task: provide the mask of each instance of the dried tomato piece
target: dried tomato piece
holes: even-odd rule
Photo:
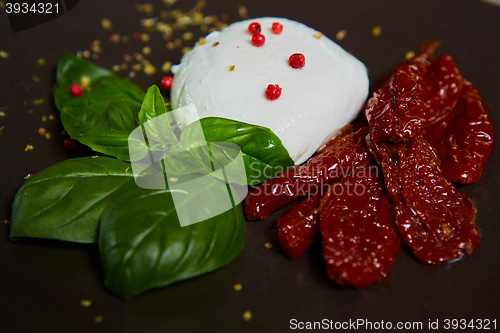
[[[459,259],[466,254],[470,254],[479,243],[481,238],[479,230],[475,224],[476,210],[468,197],[458,192],[444,177],[439,168],[439,161],[431,145],[420,136],[404,143],[373,142],[368,135],[367,143],[370,150],[381,167],[396,217],[395,222],[401,236],[419,260],[431,264],[436,264],[453,261]]]
[[[477,182],[482,175],[484,167],[492,151],[494,140],[494,130],[490,112],[483,97],[473,84],[467,81],[464,85],[461,95],[453,111],[446,118],[434,125],[427,128],[423,134],[424,138],[436,148],[441,164],[441,169],[445,178],[449,181],[467,184]]]
[[[395,142],[401,142],[420,135],[424,128],[435,123],[448,115],[456,104],[463,85],[464,80],[451,56],[443,55],[434,61],[433,51],[436,45],[431,43],[422,48],[423,53],[395,67],[386,81],[380,88],[375,91],[367,103],[365,114],[371,128],[372,141],[377,142],[388,139]]]
[[[260,219],[266,218],[268,214],[285,206],[300,197],[316,193],[325,185],[333,181],[341,178],[344,174],[348,174],[356,167],[369,164],[372,159],[366,147],[365,137],[368,133],[368,127],[363,127],[357,131],[349,134],[340,140],[335,144],[329,147],[322,153],[313,157],[304,165],[294,167],[280,174],[275,178],[269,180],[257,187],[251,192],[247,196],[245,200],[245,209],[246,215],[249,220]]]
[[[383,279],[390,272],[395,260],[395,254],[401,250],[401,241],[394,224],[394,216],[387,193],[384,188],[382,175],[377,166],[366,166],[350,176],[345,177],[337,183],[330,186],[328,193],[322,200],[320,207],[320,227],[323,244],[323,254],[328,276],[340,285],[347,286],[352,285],[359,289],[364,288]]]
[[[320,203],[321,193],[310,196],[295,205],[284,215],[277,220],[278,237],[283,251],[294,260],[302,256],[313,244],[319,234],[319,227],[317,222],[319,213],[317,209]]]

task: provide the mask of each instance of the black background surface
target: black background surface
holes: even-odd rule
[[[422,321],[425,327],[429,319],[440,319],[440,328],[445,318],[486,318],[499,320],[500,232],[498,219],[500,215],[498,167],[499,147],[497,143],[481,180],[474,185],[460,186],[459,190],[470,197],[478,209],[477,222],[484,239],[473,255],[455,263],[434,267],[417,262],[408,251],[401,251],[391,273],[385,280],[362,291],[338,287],[327,278],[322,262],[321,249],[317,246],[301,259],[292,262],[280,251],[274,220],[284,212],[275,213],[263,222],[248,222],[245,250],[229,265],[209,274],[145,293],[127,302],[115,297],[105,290],[96,246],[41,240],[9,241],[9,224],[0,224],[0,332],[288,332],[290,318],[311,322],[325,318],[337,321],[364,319],[375,321]],[[64,159],[94,154],[84,146],[68,153],[61,145],[65,137],[52,100],[52,89],[57,61],[62,54],[88,49],[94,38],[102,41],[103,52],[95,62],[105,67],[123,63],[122,55],[139,51],[147,44],[153,49],[148,60],[159,69],[164,60],[179,63],[180,51],[168,51],[159,33],[153,34],[150,43],[132,40],[125,44],[114,44],[109,41],[110,34],[116,32],[126,35],[142,30],[138,20],[148,17],[134,10],[135,1],[101,1],[81,0],[77,6],[60,18],[28,30],[12,33],[4,10],[0,10],[0,49],[9,53],[9,59],[0,58],[0,106],[7,116],[0,118],[0,127],[5,126],[0,137],[0,220],[10,219],[10,206],[25,177]],[[333,39],[339,29],[347,29],[347,36],[339,43],[367,65],[372,83],[423,41],[439,40],[443,43],[438,51],[454,55],[463,74],[478,86],[488,102],[495,124],[500,124],[499,64],[500,46],[500,8],[477,1],[388,1],[249,1],[209,0],[204,14],[228,14],[230,22],[239,20],[237,6],[246,5],[250,17],[271,16],[285,17],[305,23]],[[159,84],[163,74],[159,71],[152,77],[139,73],[133,81],[145,88],[154,83]],[[100,21],[104,16],[115,24],[111,31],[102,30]],[[54,135],[49,141],[37,134],[38,128],[43,126]],[[181,0],[173,7],[189,10],[195,2]],[[376,25],[383,27],[381,37],[373,37],[370,30]],[[157,16],[164,3],[150,0],[156,9],[152,17]],[[86,309],[80,305],[80,299],[92,299],[93,305]],[[252,312],[253,320],[246,322],[241,318],[246,309]],[[184,44],[191,47],[202,34],[196,27],[195,39]],[[57,119],[43,123],[40,117],[54,114]],[[104,321],[98,324],[94,322],[95,315],[103,315]],[[33,100],[45,98],[45,104],[34,106]],[[233,288],[233,283],[242,283],[243,289],[237,292]],[[39,57],[47,59],[44,66],[36,65]],[[23,150],[28,143],[35,147],[30,153]],[[262,246],[269,241],[274,247],[269,251]],[[40,77],[41,83],[33,82],[32,76]]]

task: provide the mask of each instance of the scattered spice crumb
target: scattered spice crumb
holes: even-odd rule
[[[101,315],[97,315],[94,320],[96,324],[97,323],[102,323],[104,321],[104,317]]]
[[[1,58],[5,58],[5,59],[9,58],[9,53],[8,53],[5,51],[0,51],[0,56]]]
[[[41,117],[42,122],[46,122],[48,118],[46,118],[48,117],[44,115],[42,116]]]
[[[116,33],[112,34],[109,38],[109,40],[113,43],[119,43],[121,40],[121,35],[119,33]]]
[[[266,242],[264,245],[265,248],[267,249],[271,249],[272,248],[272,244],[270,242]]]
[[[35,76],[34,77],[33,75],[32,80],[37,83],[41,82],[41,79],[39,77]]]
[[[128,63],[132,62],[133,61],[133,57],[129,54],[125,54],[123,57],[123,60]]]
[[[47,132],[45,135],[45,138],[48,140],[50,140],[51,136],[52,137],[51,133]]]
[[[5,117],[6,115],[6,113],[2,111],[0,111],[0,117]]]
[[[24,177],[25,180],[27,180],[33,176],[29,173],[29,174]]]
[[[199,45],[204,45],[206,42],[206,40],[202,37],[200,37],[198,41]]]
[[[238,13],[241,19],[246,19],[248,18],[248,14],[247,9],[245,6],[242,5],[238,7]]]
[[[372,35],[376,37],[380,36],[382,31],[382,29],[380,25],[377,25],[372,28]]]
[[[25,152],[29,152],[34,150],[34,146],[33,146],[29,144],[27,144],[24,150]]]
[[[120,66],[121,70],[123,70],[124,71],[128,69],[128,65],[125,63],[124,63]]]
[[[175,44],[173,42],[169,42],[166,44],[166,48],[170,51],[176,50],[175,49]]]
[[[320,32],[317,33],[312,36],[317,39],[319,39],[324,35]]]
[[[135,54],[134,52],[134,56],[137,61],[142,61],[144,60],[144,56],[141,54],[136,52]]]
[[[45,65],[46,63],[46,59],[42,58],[40,58],[37,60],[37,64],[41,66]]]
[[[141,71],[142,69],[142,64],[140,63],[135,63],[137,64],[133,64],[131,67],[133,71]]]
[[[83,56],[87,59],[89,59],[91,56],[91,52],[87,50],[84,50],[83,52]]]
[[[143,71],[146,75],[151,76],[155,74],[156,70],[155,66],[149,63],[146,63],[144,66],[144,67]]]
[[[130,37],[126,35],[127,36],[123,36],[121,39],[121,42],[124,43],[128,43],[130,39]]]
[[[344,29],[342,29],[338,31],[336,35],[336,39],[339,41],[343,40],[347,34],[347,31]]]
[[[35,99],[33,103],[33,105],[40,105],[44,104],[45,100],[46,99],[43,98],[39,99]]]
[[[405,56],[405,60],[409,60],[413,58],[414,56],[415,58],[415,52],[413,51],[410,51],[406,52]]]
[[[144,42],[148,42],[150,39],[150,35],[147,33],[143,33],[140,35],[140,39]]]
[[[142,49],[142,53],[145,55],[147,55],[151,54],[151,47],[147,46]]]
[[[234,67],[236,66],[232,65],[230,66],[229,67],[229,71],[232,71],[236,68]]]
[[[178,180],[178,178],[174,177],[170,177],[169,180],[171,182],[177,182]]]
[[[189,41],[193,39],[194,38],[194,34],[191,32],[186,32],[184,33],[183,33],[181,38],[185,41]]]
[[[241,283],[237,283],[233,285],[234,290],[236,291],[240,291],[242,289],[242,285]]]
[[[82,299],[80,302],[80,303],[82,306],[87,308],[91,306],[92,305],[92,301],[89,299]]]
[[[452,229],[449,225],[445,224],[444,223],[441,227],[442,230],[445,235],[450,235],[453,230]]]
[[[26,101],[24,101],[23,104],[24,106],[28,106],[28,102]]]
[[[170,71],[171,67],[174,64],[170,61],[166,61],[162,66],[162,72],[166,73],[166,72]]]
[[[248,310],[243,313],[243,318],[245,321],[249,321],[252,320],[253,317],[251,311]]]
[[[95,155],[90,157],[93,159],[100,157],[97,155]]]
[[[100,53],[102,52],[101,41],[98,39],[96,39],[90,44],[92,52],[96,53]]]
[[[92,59],[97,60],[99,58],[99,54],[98,53],[94,53],[93,55],[92,53]]]
[[[128,77],[132,79],[135,78],[136,74],[136,72],[135,71],[131,71],[130,73],[129,71]]]
[[[1,223],[5,224],[9,224],[12,222],[6,219],[5,219],[1,221],[0,222]]]
[[[90,77],[89,77],[85,75],[84,74],[81,78],[81,84],[83,88],[89,87],[91,82],[91,81]],[[52,114],[51,116],[53,116]]]
[[[219,45],[219,42],[214,42],[213,45],[213,47],[217,47],[215,46]]]
[[[127,175],[130,168],[131,167],[127,167],[125,170],[125,175]]]
[[[29,109],[28,112],[29,114],[33,114],[34,110],[33,112],[33,109]]]
[[[174,40],[174,43],[176,47],[181,47],[182,45],[182,40],[179,38],[178,38]]]
[[[38,131],[38,134],[42,136],[44,136],[46,133],[47,132],[45,128],[41,127],[40,127]]]
[[[111,30],[113,26],[112,22],[108,19],[106,18],[102,18],[101,21],[101,25],[104,30]]]
[[[2,135],[2,132],[5,127],[6,126],[1,126],[0,129],[0,135]]]

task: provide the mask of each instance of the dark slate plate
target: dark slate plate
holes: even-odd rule
[[[421,321],[425,329],[430,321],[438,321],[442,330],[445,319],[500,319],[498,307],[500,266],[499,190],[500,182],[497,177],[499,150],[497,144],[481,180],[473,185],[459,187],[460,191],[470,196],[478,209],[477,223],[483,233],[483,241],[473,255],[455,263],[434,267],[417,262],[408,251],[401,252],[391,273],[385,280],[362,291],[338,287],[326,277],[319,246],[293,263],[279,249],[274,220],[284,212],[275,213],[263,222],[249,222],[246,247],[241,255],[229,265],[215,272],[143,294],[127,302],[118,299],[105,290],[96,246],[41,240],[9,241],[9,224],[0,224],[0,331],[5,332],[282,332],[290,329],[290,320],[307,321],[331,320],[343,322],[363,319],[373,322]],[[11,32],[5,12],[0,10],[0,49],[11,54],[8,59],[0,58],[0,106],[7,116],[0,118],[0,127],[5,126],[0,137],[1,194],[0,220],[10,219],[10,205],[25,176],[68,158],[93,154],[82,146],[68,153],[62,146],[64,137],[51,96],[57,59],[63,54],[86,49],[95,38],[102,41],[103,52],[95,62],[106,67],[123,63],[122,55],[139,51],[146,44],[138,41],[115,44],[108,40],[113,31],[127,36],[142,29],[138,21],[146,16],[134,10],[135,1],[97,1],[85,0],[61,17],[40,26],[16,33]],[[239,19],[237,6],[246,5],[250,17],[279,16],[300,21],[322,32],[333,39],[340,29],[345,29],[348,35],[339,43],[366,64],[372,83],[424,40],[441,40],[439,52],[453,54],[463,74],[478,86],[489,104],[495,124],[500,124],[499,64],[500,44],[500,8],[473,0],[449,1],[329,1],[311,0],[302,2],[257,0],[236,2],[209,0],[204,14],[228,14],[230,23]],[[167,58],[177,64],[180,58],[179,50],[169,51],[158,33],[149,41],[153,53],[147,58],[158,68]],[[144,87],[161,81],[162,74],[159,70],[153,77],[139,73],[133,80]],[[115,24],[111,32],[102,29],[100,21],[104,16]],[[171,8],[191,9],[195,2],[180,1]],[[42,126],[54,135],[49,141],[37,133]],[[382,34],[376,38],[370,32],[375,25],[382,26]],[[151,1],[156,7],[153,17],[165,6],[161,1]],[[243,321],[242,314],[249,309],[253,315],[251,322]],[[80,305],[80,299],[91,299],[93,303],[88,309]],[[56,120],[43,122],[41,117],[55,114]],[[45,104],[34,106],[33,100],[45,98]],[[242,283],[243,289],[237,292],[233,288],[234,283]],[[44,66],[36,65],[39,57],[47,59]],[[23,152],[28,143],[36,148],[31,152]],[[103,315],[103,323],[93,322],[97,315]],[[264,248],[266,241],[273,244],[271,251]],[[196,39],[202,35],[199,29],[194,29]],[[41,83],[34,82],[32,76],[40,77]]]

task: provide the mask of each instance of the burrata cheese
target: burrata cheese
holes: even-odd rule
[[[367,97],[369,84],[366,66],[331,40],[317,31],[303,24],[283,18],[265,17],[234,23],[219,32],[213,32],[197,43],[193,49],[184,55],[179,65],[173,66],[174,80],[171,92],[171,101],[174,109],[194,104],[198,115],[184,111],[174,113],[182,128],[199,118],[212,116],[232,119],[269,128],[279,137],[296,164],[304,162],[328,139],[356,117]],[[262,28],[261,32],[265,37],[265,45],[258,47],[252,44],[248,27],[251,22],[259,22]],[[305,55],[305,66],[297,69],[289,66],[289,58],[294,52]],[[281,97],[271,101],[266,96],[266,90],[269,84],[277,84],[282,88]],[[283,26],[281,34],[275,34],[270,30],[274,22],[280,22]]]

